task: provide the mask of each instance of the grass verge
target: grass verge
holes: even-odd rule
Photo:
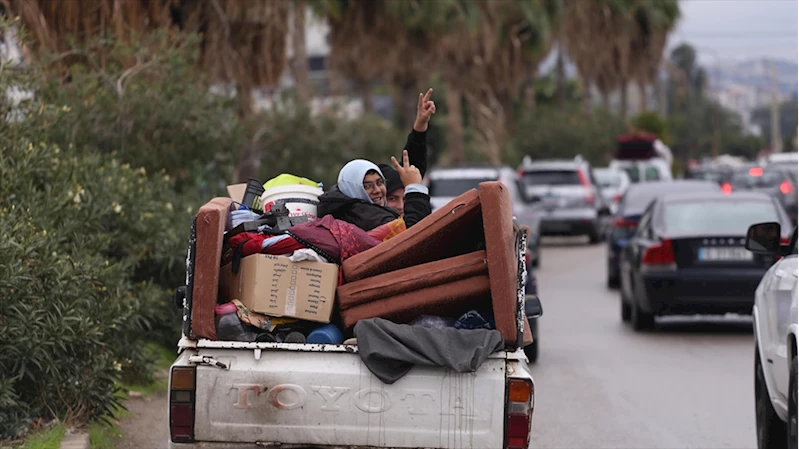
[[[60,445],[65,433],[66,426],[62,424],[57,424],[53,426],[35,433],[27,438],[25,443],[20,449],[59,449]]]
[[[148,343],[144,349],[155,359],[155,379],[152,383],[144,384],[129,384],[121,383],[119,395],[123,401],[130,398],[134,394],[141,397],[146,397],[162,391],[166,391],[168,387],[168,379],[165,373],[177,357],[173,352],[162,346],[154,343]],[[92,423],[88,429],[90,444],[90,449],[115,449],[123,434],[118,425],[119,421],[130,416],[130,412],[123,408],[116,408],[111,423],[99,422]]]

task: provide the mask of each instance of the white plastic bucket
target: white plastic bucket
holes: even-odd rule
[[[319,201],[319,196],[323,194],[322,188],[308,186],[300,184],[270,188],[261,195],[260,200],[263,210],[269,210],[272,205],[279,200],[285,201],[285,205],[289,212],[289,216],[307,216],[311,221],[317,218],[317,209]]]

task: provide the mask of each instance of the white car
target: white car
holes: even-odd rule
[[[593,173],[598,183],[602,190],[602,194],[609,206],[611,212],[614,216],[618,210],[619,204],[624,194],[631,183],[629,177],[625,171],[621,170],[617,170],[610,168],[595,168]]]
[[[765,274],[756,291],[753,312],[754,333],[756,341],[755,360],[755,407],[758,449],[797,448],[797,293],[797,230],[786,246],[780,240],[781,231],[779,223],[759,223],[750,227],[747,236],[746,247],[752,252],[780,257]]]

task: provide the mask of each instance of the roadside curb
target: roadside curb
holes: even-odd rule
[[[64,437],[60,445],[60,449],[89,449],[89,437],[88,433],[80,432],[75,433],[67,433]]]

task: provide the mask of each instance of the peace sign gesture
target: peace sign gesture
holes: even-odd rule
[[[392,156],[391,160],[394,168],[398,173],[402,182],[405,187],[412,184],[421,184],[423,179],[418,168],[410,164],[409,161],[408,150],[403,150],[403,165],[400,165],[396,158]]]
[[[416,132],[425,132],[428,128],[428,124],[431,117],[436,111],[435,103],[430,99],[434,90],[431,87],[425,94],[419,93],[419,96],[417,104],[417,113],[413,128]]]

